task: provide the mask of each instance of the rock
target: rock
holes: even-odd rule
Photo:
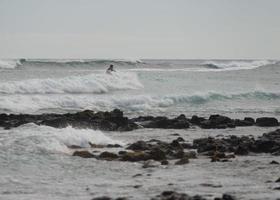
[[[148,161],[144,161],[142,168],[149,168],[156,167],[156,166],[155,162],[151,160],[146,160]]]
[[[142,141],[138,141],[128,146],[127,149],[135,151],[141,151],[148,150],[150,147],[146,142]]]
[[[95,155],[94,155],[87,151],[76,151],[71,155],[74,156],[78,156],[84,158],[95,158]]]
[[[189,128],[190,125],[187,118],[186,119],[185,115],[181,115],[175,118],[171,119],[170,119],[164,116],[152,117],[145,117],[133,118],[132,121],[138,123],[145,128],[154,128],[173,129],[184,129]]]
[[[279,165],[279,162],[278,162],[274,160],[270,162],[270,164],[274,164]]]
[[[222,199],[223,200],[235,200],[235,197],[232,196],[228,194],[223,194]]]
[[[279,178],[274,182],[280,183],[280,178]]]
[[[115,160],[119,158],[119,156],[117,154],[105,151],[106,152],[102,152],[99,156],[100,159],[109,160]]]
[[[195,115],[193,115],[190,121],[191,123],[197,125],[201,125],[201,122],[205,121],[206,119],[202,117],[199,117]]]
[[[168,165],[170,163],[166,160],[162,160],[164,161],[161,161],[161,165]]]
[[[163,151],[159,148],[153,148],[150,153],[150,158],[155,160],[158,161],[164,160],[166,159],[166,155],[165,155],[164,151]]]
[[[260,117],[262,118],[257,118],[256,121],[256,125],[259,126],[264,127],[279,126],[279,123],[277,119],[272,117]]]
[[[234,120],[233,120],[228,117],[220,115],[211,115],[208,120],[205,120],[199,123],[200,127],[206,129],[218,129],[233,128],[235,127]]]
[[[145,161],[150,159],[150,155],[144,152],[140,151],[138,152],[127,152],[126,154],[122,155],[121,160],[123,161],[136,162],[141,161]]]
[[[118,144],[109,144],[105,147],[110,148],[121,148],[122,146]]]
[[[97,197],[92,199],[93,200],[112,200],[112,198],[105,196],[101,197]]]
[[[190,196],[184,193],[179,193],[172,191],[165,191],[163,192],[159,195],[158,195],[150,200],[206,200],[206,199],[198,195],[192,196]]]
[[[181,165],[188,164],[189,163],[189,159],[187,157],[183,157],[183,158],[176,162],[175,161],[175,165]]]

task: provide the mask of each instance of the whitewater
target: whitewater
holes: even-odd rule
[[[280,118],[280,62],[276,60],[171,60],[127,59],[36,59],[20,58],[18,59],[0,59],[0,113],[15,114],[70,113],[84,110],[109,111],[118,108],[129,118],[145,115],[175,117],[183,113],[187,118],[193,115],[208,117],[213,114],[220,114],[235,118],[251,117],[255,118],[264,116]],[[124,196],[139,200],[149,199],[165,190],[174,190],[185,192],[187,187],[189,195],[201,194],[207,197],[219,195],[224,192],[231,193],[241,199],[264,199],[275,200],[280,191],[272,190],[271,176],[280,177],[279,168],[268,164],[272,159],[280,162],[279,157],[263,154],[257,156],[251,155],[239,157],[232,162],[222,163],[211,163],[205,159],[196,159],[183,166],[165,166],[143,169],[141,164],[114,161],[110,162],[92,159],[85,159],[71,156],[74,151],[70,146],[78,146],[84,149],[91,149],[91,144],[101,145],[116,144],[124,146],[138,140],[146,140],[157,139],[171,142],[177,134],[189,142],[199,137],[235,135],[248,135],[259,136],[276,128],[249,127],[243,128],[206,130],[192,127],[187,130],[139,129],[127,132],[110,132],[87,129],[77,129],[70,126],[61,129],[29,123],[9,130],[0,129],[0,199],[92,199],[92,197],[107,195],[113,197]],[[96,147],[95,151],[122,151],[122,148],[110,149],[105,147],[101,149]],[[107,74],[106,69],[112,63],[117,72],[112,74]],[[206,182],[215,185],[222,185],[222,187],[208,187],[202,184]],[[143,185],[135,190],[134,185]],[[132,179],[137,173],[142,175]]]

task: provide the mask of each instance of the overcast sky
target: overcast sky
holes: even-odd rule
[[[202,58],[206,59],[217,58],[242,58],[246,59],[257,58],[280,59],[280,0],[0,0],[0,58],[119,58],[180,58],[193,59]]]

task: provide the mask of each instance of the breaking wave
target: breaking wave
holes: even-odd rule
[[[0,142],[0,148],[3,148],[5,151],[13,149],[20,152],[29,152],[33,153],[36,152],[40,153],[44,152],[49,153],[69,153],[73,152],[67,147],[74,146],[78,146],[84,148],[90,148],[90,143],[103,145],[110,144],[118,144],[123,145],[124,143],[120,141],[114,140],[107,136],[102,132],[98,130],[84,129],[76,129],[71,127],[67,127],[62,129],[57,129],[52,127],[44,126],[39,126],[31,123],[19,127],[12,130],[5,130],[1,131],[2,139]]]
[[[21,62],[20,60],[8,60],[4,59],[6,60],[0,60],[0,69],[13,69],[23,64]]]
[[[250,69],[254,69],[260,67],[275,64],[277,63],[275,61],[263,60],[255,60],[253,61],[207,61],[201,64],[203,66],[209,69],[224,70],[235,70]]]
[[[137,75],[133,73],[117,72],[111,75],[109,74],[92,74],[84,76],[74,76],[57,79],[32,79],[20,81],[12,81],[0,84],[0,93],[5,94],[52,94],[75,93],[79,94],[86,93],[106,93],[114,90],[137,89],[143,87],[139,81]]]
[[[280,100],[280,93],[260,91],[252,91],[254,92],[234,93],[224,93],[212,92],[201,94],[183,95],[150,96],[152,95],[125,95],[108,97],[83,94],[84,95],[71,95],[67,94],[61,95],[16,95],[6,95],[0,98],[0,110],[6,112],[26,113],[47,112],[63,112],[76,111],[85,109],[100,110],[110,110],[118,108],[127,112],[141,112],[159,110],[178,105],[179,104],[186,104],[191,106],[196,105],[200,105],[213,102],[218,102],[231,101],[229,102],[244,100],[254,101],[255,100],[260,101]]]

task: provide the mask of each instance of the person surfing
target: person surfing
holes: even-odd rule
[[[112,74],[112,72],[116,72],[114,69],[114,65],[113,67],[112,63],[106,71],[107,74]]]

